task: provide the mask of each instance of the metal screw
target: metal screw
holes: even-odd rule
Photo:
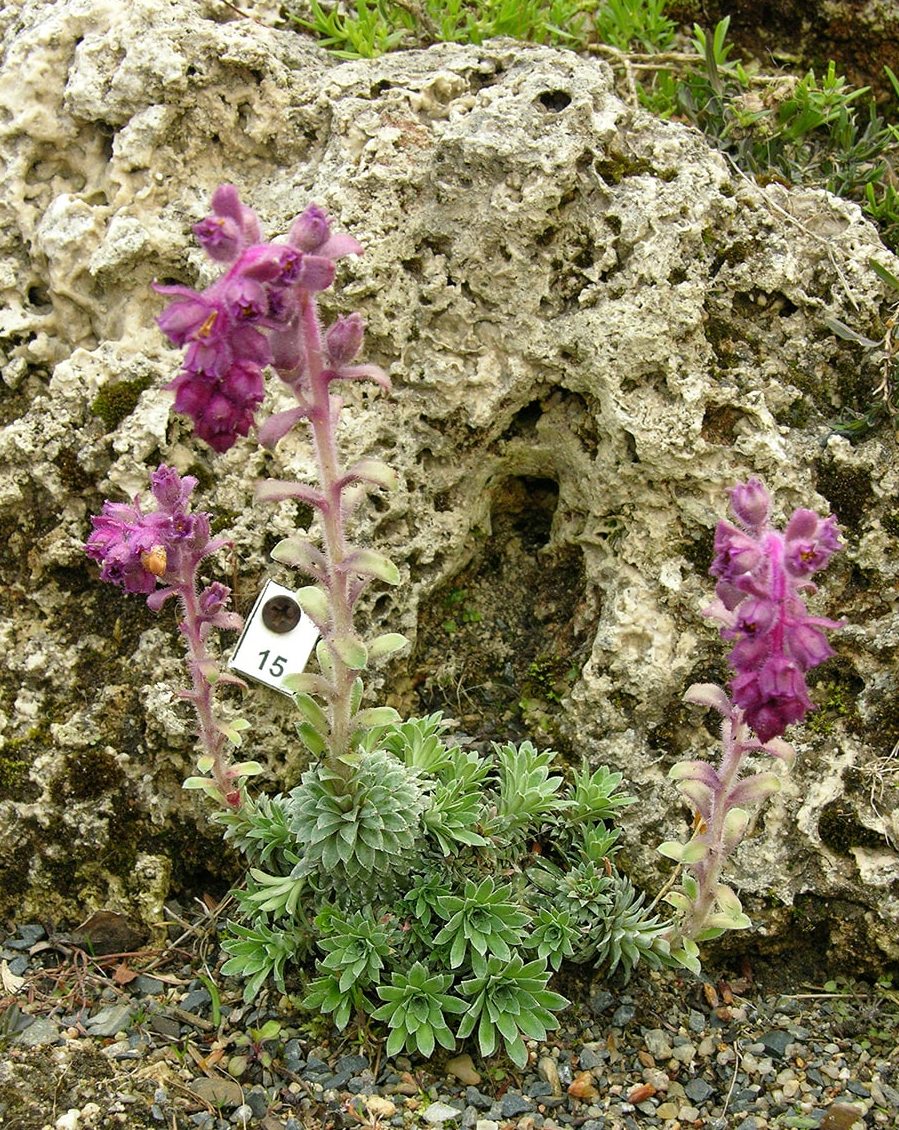
[[[278,634],[284,634],[294,629],[300,621],[301,615],[301,609],[297,602],[291,597],[287,595],[278,595],[267,600],[262,609],[261,613],[263,624],[270,630]]]

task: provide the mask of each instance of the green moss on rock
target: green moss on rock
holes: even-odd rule
[[[134,410],[142,393],[152,385],[153,379],[149,374],[128,380],[120,380],[104,387],[98,392],[91,405],[91,412],[101,419],[108,432],[114,431]]]

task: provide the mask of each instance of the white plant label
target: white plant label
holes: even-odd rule
[[[292,694],[282,686],[285,676],[302,673],[320,633],[313,622],[300,608],[291,590],[273,581],[267,580],[247,619],[233,654],[228,663],[230,669],[285,694]]]

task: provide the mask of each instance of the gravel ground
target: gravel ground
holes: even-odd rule
[[[0,1126],[15,1130],[104,1130],[115,1127],[216,1130],[250,1127],[262,1130],[385,1130],[389,1127],[488,1130],[587,1130],[820,1128],[899,1127],[899,996],[886,982],[824,981],[821,975],[762,965],[735,973],[708,969],[704,980],[639,970],[628,986],[589,981],[574,971],[559,986],[573,1002],[549,1042],[532,1045],[528,1067],[520,1072],[501,1056],[482,1062],[472,1045],[428,1062],[385,1058],[377,1037],[356,1031],[337,1035],[326,1021],[273,994],[243,1005],[240,984],[218,974],[214,925],[189,926],[165,948],[92,957],[69,938],[48,938],[40,924],[24,924],[0,944],[3,998],[0,1002]]]

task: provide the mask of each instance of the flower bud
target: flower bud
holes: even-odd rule
[[[736,518],[746,527],[758,532],[766,525],[770,514],[771,500],[765,487],[758,478],[752,477],[745,483],[738,484],[730,490],[731,508]]]
[[[330,235],[330,225],[326,212],[315,204],[310,204],[292,225],[287,241],[293,246],[305,252],[315,252],[326,243]]]
[[[364,321],[360,314],[353,313],[347,316],[340,316],[327,331],[325,336],[327,349],[332,365],[337,368],[349,363],[355,358],[361,346],[364,333]]]

